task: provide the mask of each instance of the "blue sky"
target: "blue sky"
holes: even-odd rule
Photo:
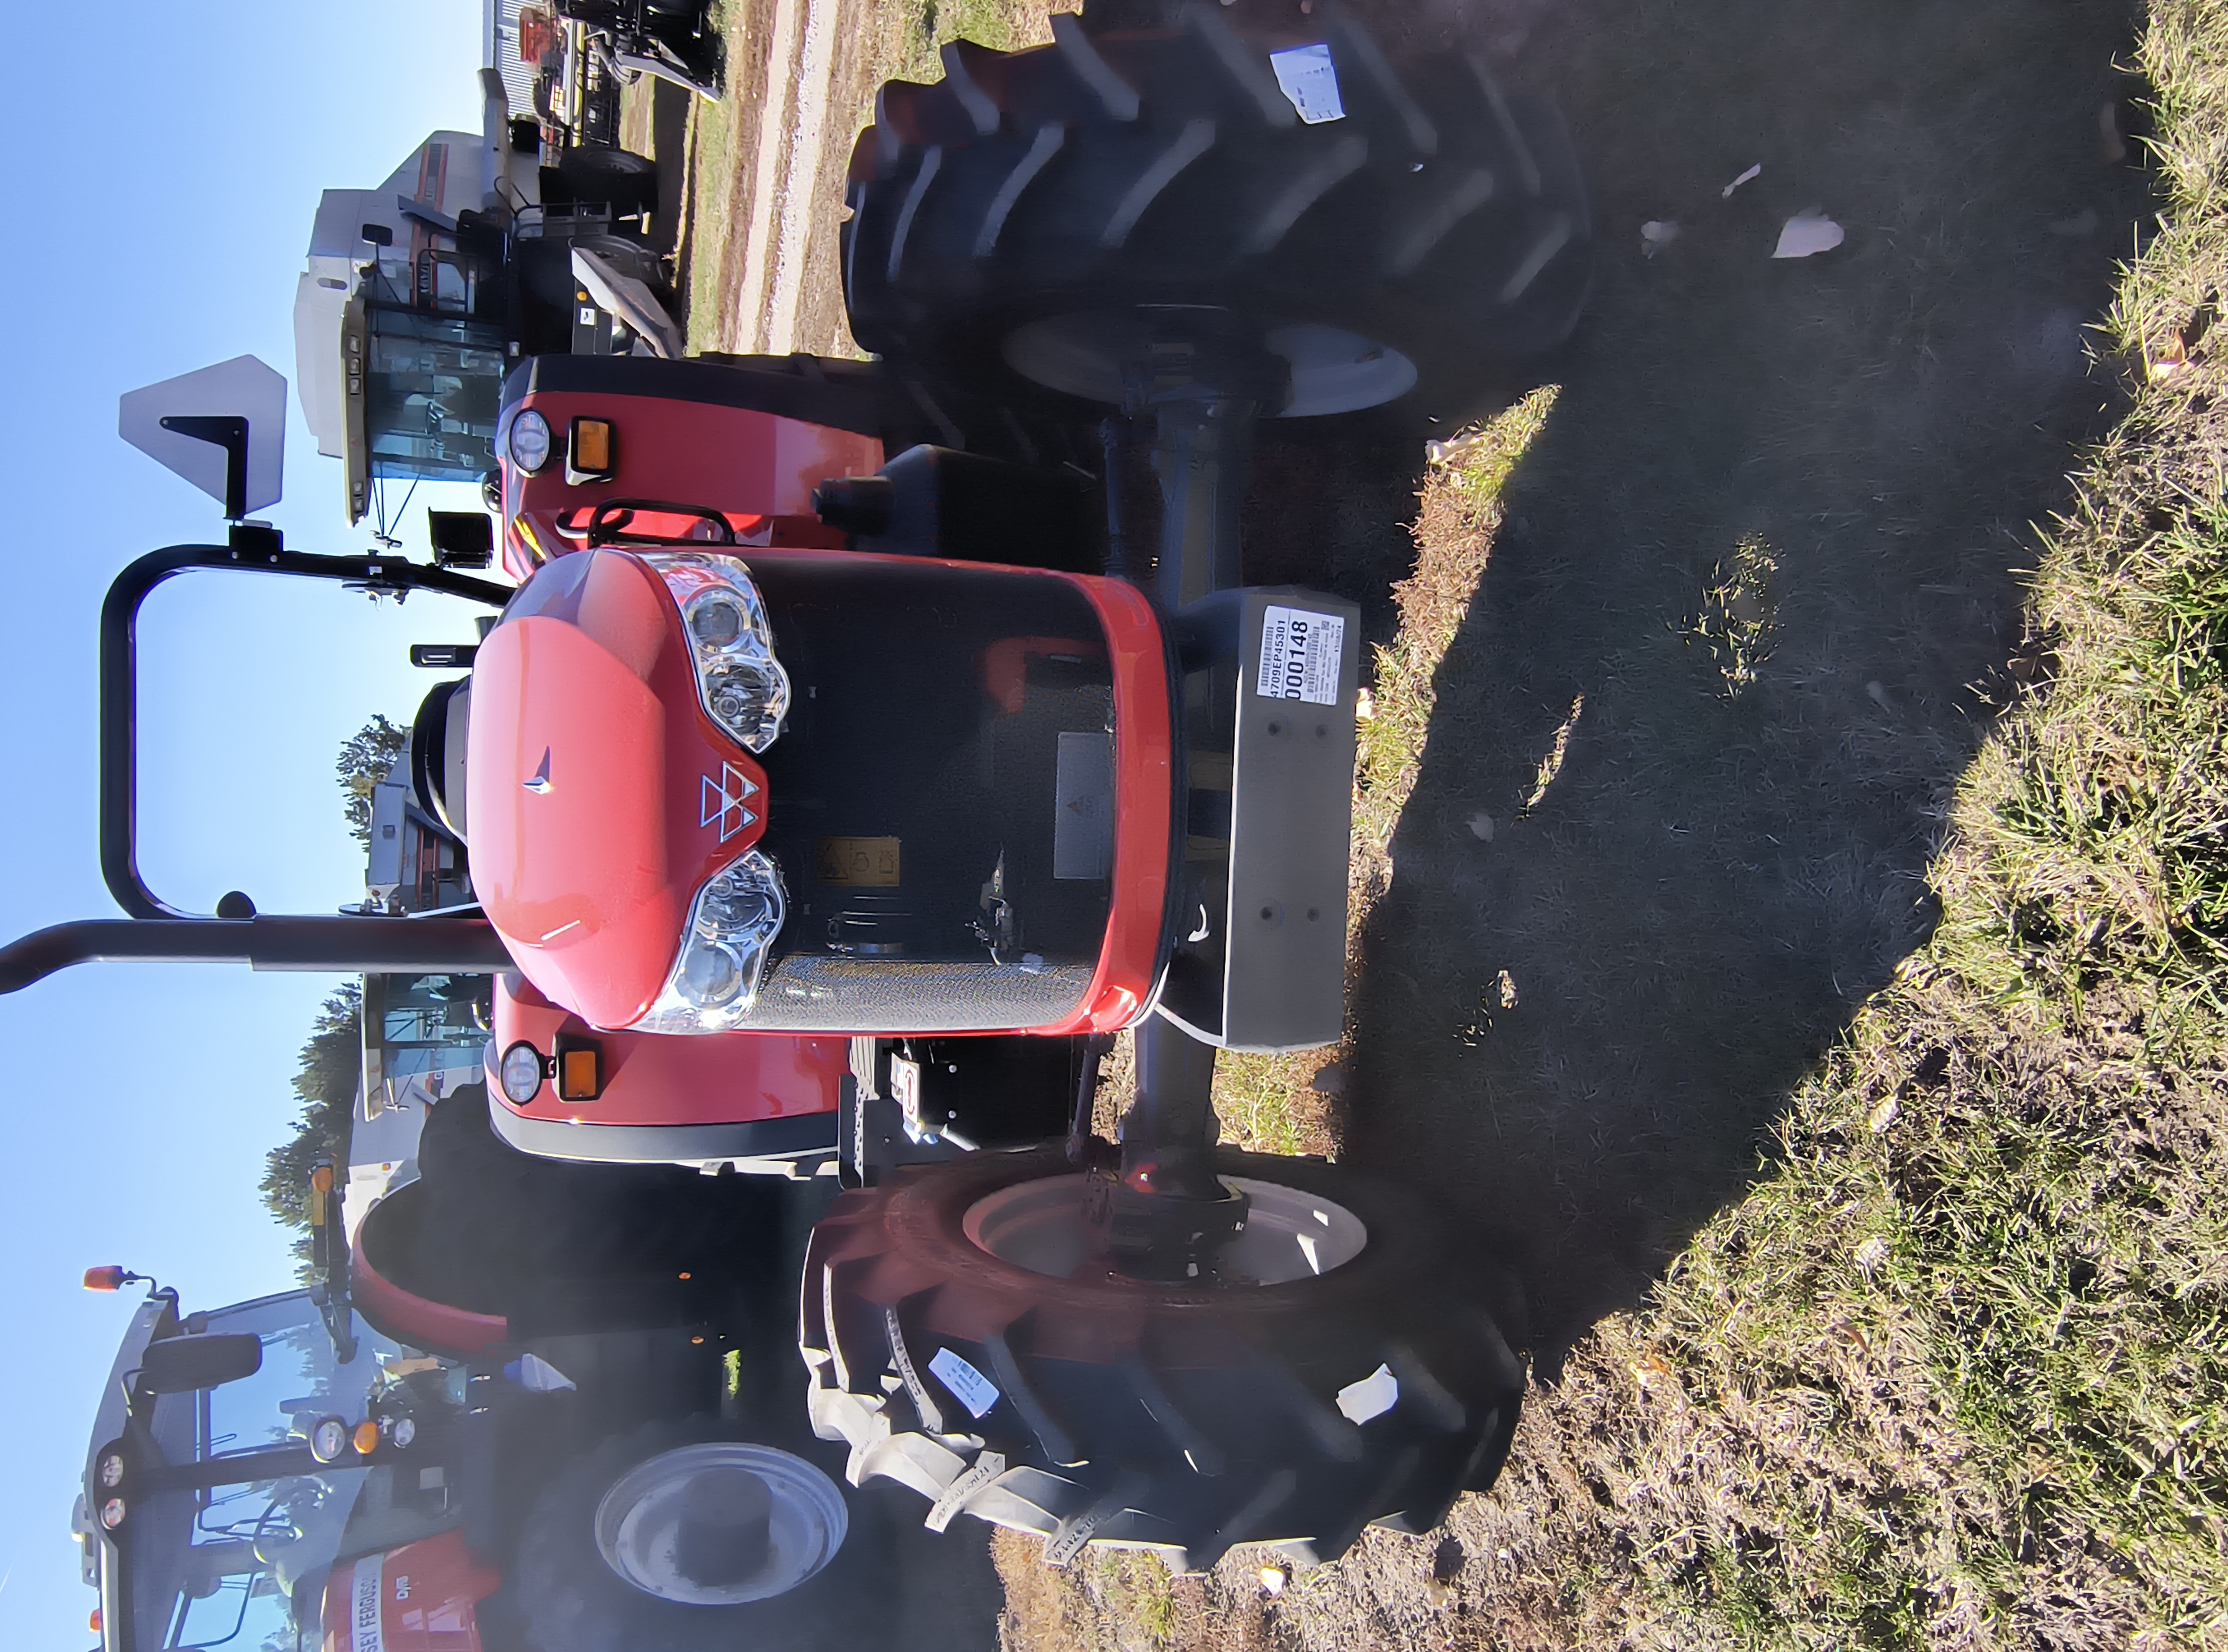
[[[18,183],[31,190],[0,280],[0,312],[10,317],[0,425],[15,495],[0,585],[0,768],[8,777],[0,817],[0,929],[7,938],[69,918],[115,913],[97,873],[94,727],[95,618],[107,581],[135,555],[166,544],[221,537],[213,503],[116,438],[116,399],[123,391],[246,351],[293,378],[291,304],[319,189],[375,186],[434,128],[477,126],[478,0],[227,0],[214,7],[125,0],[102,10],[95,52],[34,66],[10,89],[19,132],[39,135]],[[118,964],[72,971],[0,1002],[12,1131],[0,1221],[0,1306],[13,1348],[0,1367],[0,1646],[81,1647],[92,1604],[67,1528],[96,1399],[132,1302],[80,1290],[86,1265],[120,1261],[177,1286],[189,1305],[213,1305],[291,1284],[285,1238],[262,1213],[254,1191],[265,1149],[284,1137],[294,1109],[287,1082],[312,1014],[335,978]],[[238,886],[266,911],[324,911],[361,894],[362,856],[346,835],[330,768],[338,742],[375,710],[406,720],[431,681],[404,662],[407,642],[468,638],[468,610],[417,598],[400,613],[328,587],[204,575],[173,583],[148,604],[141,631],[143,864],[158,893],[195,910]],[[298,549],[360,553],[368,534],[345,528],[338,462],[322,459],[291,405],[285,502],[268,514]],[[423,490],[401,536],[423,555]]]

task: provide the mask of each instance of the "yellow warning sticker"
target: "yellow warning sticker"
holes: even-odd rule
[[[817,842],[816,878],[822,885],[847,887],[898,887],[900,883],[900,838],[894,836],[874,837],[838,836],[820,838]]]

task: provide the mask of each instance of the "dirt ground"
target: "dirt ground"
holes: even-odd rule
[[[2034,523],[2066,504],[2072,457],[2115,411],[2085,342],[2148,198],[2130,148],[2142,88],[2121,72],[2137,17],[2132,0],[1820,0],[1796,8],[1765,0],[1352,0],[1392,54],[1474,50],[1560,104],[1592,179],[1602,258],[1589,317],[1574,343],[1535,373],[1560,390],[1503,492],[1480,584],[1435,673],[1436,716],[1388,849],[1390,882],[1360,941],[1350,1070],[1331,1120],[1347,1161],[1425,1188],[1464,1213],[1523,1276],[1536,1374],[1552,1386],[1590,1326],[1639,1302],[1700,1224],[1745,1194],[1791,1088],[1930,928],[1924,876],[1953,786],[1982,740],[2018,657]],[[1025,1640],[1309,1647],[1559,1642],[1554,1604],[1521,1589],[1527,1496],[1585,1495],[1585,1487],[1517,1475],[1432,1539],[1372,1539],[1283,1602],[1264,1603],[1242,1572],[1168,1591],[1118,1570],[1033,1610],[1017,1590],[1008,1629]],[[1248,518],[1256,577],[1310,579],[1364,599],[1378,640],[1392,638],[1391,581],[1410,573],[1423,456],[1412,447],[1322,450],[1268,449]],[[843,342],[831,246],[849,132],[827,121],[816,170],[784,138],[759,174],[812,182],[802,264],[737,195],[712,288],[727,306],[701,343],[825,349]],[[737,85],[811,57],[809,0],[779,55],[775,0],[743,6]],[[874,73],[867,30],[845,25],[819,48],[833,106],[862,107]],[[1784,220],[1816,209],[1845,227],[1845,245],[1807,261],[1770,257]],[[1307,26],[1299,0],[1238,0],[1232,16]],[[735,100],[730,140],[751,156],[752,110]],[[1446,1590],[1508,1606],[1450,1614]],[[1642,224],[1678,226],[1649,259]]]

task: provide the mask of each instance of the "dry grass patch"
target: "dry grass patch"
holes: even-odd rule
[[[1079,4],[1047,4],[1045,0],[902,0],[901,3],[876,7],[874,15],[883,39],[881,79],[900,78],[931,84],[944,78],[938,54],[944,42],[963,39],[1004,51],[1050,42],[1050,13],[1079,9]]]

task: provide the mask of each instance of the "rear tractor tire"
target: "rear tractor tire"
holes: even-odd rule
[[[1572,333],[1587,289],[1592,254],[1588,202],[1567,138],[1552,107],[1500,88],[1481,61],[1449,58],[1395,72],[1360,26],[1338,17],[1323,27],[1343,113],[1304,123],[1279,86],[1269,46],[1234,35],[1217,6],[1188,5],[1179,28],[1095,35],[1057,17],[1055,45],[1005,54],[962,42],[944,47],[941,83],[889,82],[854,153],[842,262],[851,327],[863,346],[944,380],[983,379],[984,362],[1040,388],[1098,403],[1121,401],[1139,322],[1233,319],[1290,368],[1284,417],[1340,413],[1391,404],[1435,417],[1479,400],[1510,359],[1554,348]]]
[[[1172,1286],[1115,1274],[1089,1252],[1083,1183],[1057,1149],[971,1156],[844,1195],[815,1231],[805,1271],[800,1338],[815,1431],[850,1444],[849,1479],[893,1478],[933,1500],[927,1523],[938,1530],[961,1512],[1045,1538],[1047,1560],[1063,1565],[1092,1540],[1158,1549],[1179,1572],[1207,1568],[1235,1544],[1272,1544],[1300,1560],[1335,1559],[1372,1523],[1419,1532],[1437,1525],[1459,1491],[1488,1488],[1508,1455],[1525,1377],[1487,1308],[1498,1279],[1456,1269],[1441,1226],[1406,1194],[1319,1162],[1220,1151],[1217,1171],[1252,1196],[1247,1228],[1221,1256],[1216,1277]]]

